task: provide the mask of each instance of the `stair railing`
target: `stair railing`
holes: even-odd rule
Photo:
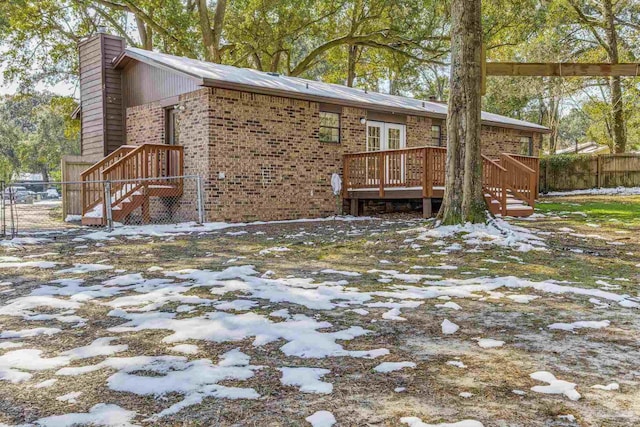
[[[81,173],[83,217],[102,203],[102,219],[106,214],[105,198],[110,198],[111,207],[117,206],[136,192],[144,193],[146,188],[151,185],[171,185],[181,190],[183,186],[184,162],[184,154],[183,147],[163,144],[144,144],[136,146],[123,145],[87,170]],[[176,177],[169,182],[168,177]],[[109,182],[108,186],[103,184]],[[108,197],[104,194],[108,192]]]
[[[482,184],[484,192],[500,203],[500,211],[502,215],[506,215],[507,205],[507,194],[505,181],[506,177],[506,169],[496,162],[484,155],[482,155],[483,164],[482,173]]]
[[[166,179],[167,177],[178,176],[172,184],[182,188],[183,163],[183,147],[164,144],[142,144],[113,164],[102,171],[102,180],[112,182],[110,193],[112,207],[117,206],[125,200],[138,192],[146,195],[148,186],[153,185],[169,184]],[[158,178],[157,180],[148,178]]]
[[[534,170],[537,178],[536,182],[535,191],[535,198],[538,199],[539,189],[539,181],[540,163],[540,159],[537,157],[520,155],[512,154],[507,154],[512,158],[518,161],[533,170]]]
[[[81,173],[81,179],[82,183],[81,188],[83,213],[81,214],[85,215],[102,201],[104,196],[104,188],[102,184],[102,171],[117,162],[137,147],[135,146],[123,145],[89,168]]]
[[[538,173],[533,169],[519,161],[509,154],[503,153],[500,157],[502,166],[506,169],[506,174],[505,185],[511,191],[513,196],[527,203],[529,206],[534,207],[537,194],[537,187]]]

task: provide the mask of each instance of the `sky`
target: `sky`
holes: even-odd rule
[[[46,90],[59,95],[68,96],[72,96],[77,99],[79,96],[79,91],[77,91],[75,84],[71,84],[67,82],[61,82],[54,85],[50,85],[42,83],[36,84],[36,91],[42,91]],[[5,82],[2,76],[4,69],[0,64],[0,96],[5,95],[10,95],[15,94],[18,88],[18,84],[11,82]]]

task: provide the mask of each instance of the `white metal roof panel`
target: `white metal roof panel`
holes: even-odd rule
[[[366,91],[341,85],[263,72],[251,69],[213,63],[135,48],[126,48],[125,55],[131,58],[171,69],[205,81],[210,85],[215,85],[215,82],[228,83],[249,88],[262,89],[291,93],[301,97],[307,96],[334,99],[336,103],[345,102],[369,105],[373,108],[382,109],[387,108],[406,111],[407,114],[418,113],[429,115],[446,116],[447,112],[447,105],[442,103],[421,100],[412,98]],[[482,112],[482,119],[484,123],[510,126],[548,131],[548,128],[537,124],[492,113]]]

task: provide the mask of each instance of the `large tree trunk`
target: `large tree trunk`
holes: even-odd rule
[[[626,137],[625,124],[622,95],[621,80],[619,76],[611,76],[610,81],[611,98],[613,121],[613,140],[616,153],[624,153],[626,150]],[[615,19],[613,13],[611,0],[603,0],[602,7],[606,26],[605,30],[608,47],[607,51],[610,63],[615,64],[619,63],[619,59],[617,41],[617,34],[615,26]]]
[[[549,81],[549,99],[548,118],[547,125],[551,131],[549,135],[549,153],[552,155],[556,154],[559,132],[559,122],[560,116],[559,114],[561,97],[557,95],[558,91],[558,86],[556,81]]]
[[[216,4],[213,26],[213,28],[209,17],[209,12],[206,0],[199,0],[197,4],[199,17],[199,23],[203,42],[205,49],[205,61],[220,63],[221,59],[220,43],[226,10],[227,0],[218,0]]]
[[[153,29],[149,26],[147,26],[143,20],[136,16],[135,18],[141,43],[141,47],[146,50],[153,50]]]
[[[445,192],[440,214],[443,224],[455,224],[484,222],[486,205],[484,201],[482,187],[482,159],[480,150],[481,118],[481,51],[482,41],[481,18],[481,0],[452,0],[451,59],[450,91],[447,120],[448,135]]]
[[[358,50],[359,50],[357,45],[348,45],[348,59],[347,82],[347,87],[353,87],[354,82],[356,77],[356,65],[358,57]]]

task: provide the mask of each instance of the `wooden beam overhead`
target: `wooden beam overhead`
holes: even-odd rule
[[[505,62],[486,62],[486,76],[551,76],[566,77],[581,76],[585,77],[590,76],[640,76],[640,63],[627,63],[617,64],[595,63],[527,63]]]

